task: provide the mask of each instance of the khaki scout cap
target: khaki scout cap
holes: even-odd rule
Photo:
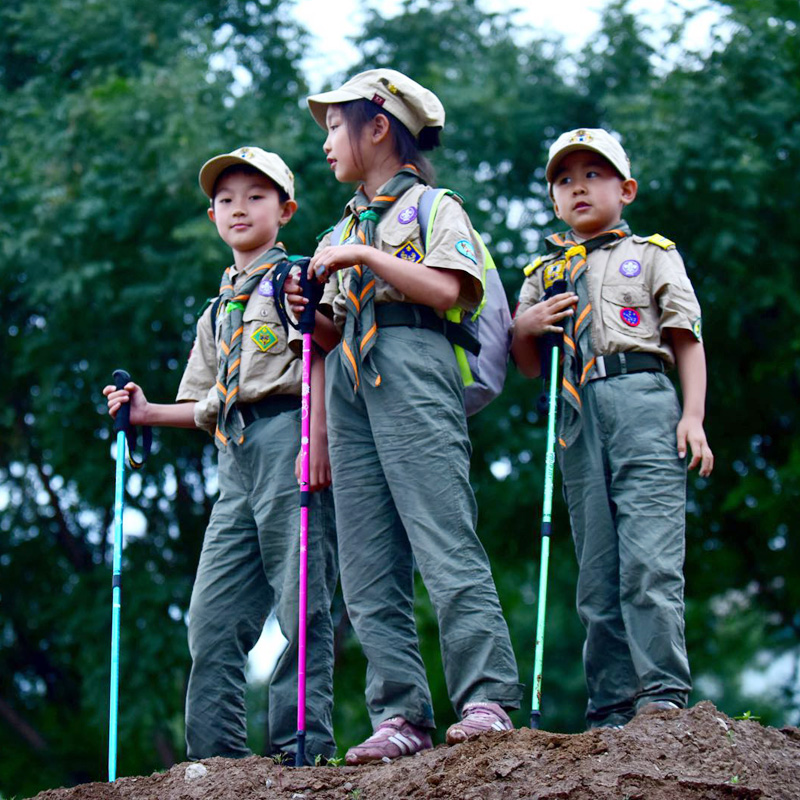
[[[215,182],[221,173],[230,166],[239,165],[247,165],[255,168],[273,181],[288,194],[289,198],[294,200],[294,177],[292,172],[281,158],[274,153],[266,151],[258,147],[246,146],[236,149],[230,153],[214,157],[207,161],[202,167],[199,174],[199,183],[204,193],[211,199]]]
[[[445,120],[445,109],[435,94],[398,71],[384,68],[361,72],[335,90],[310,96],[308,100],[309,109],[320,127],[327,131],[326,114],[328,106],[363,99],[372,101],[401,121],[416,138],[425,127],[443,128]]]
[[[582,128],[563,133],[550,147],[548,160],[546,168],[546,180],[552,185],[555,172],[561,160],[568,153],[579,150],[587,150],[595,152],[603,156],[611,163],[624,179],[631,178],[630,162],[621,144],[607,130],[596,128]]]

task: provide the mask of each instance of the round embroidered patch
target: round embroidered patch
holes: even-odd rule
[[[463,239],[457,242],[455,246],[457,251],[475,264],[477,264],[477,259],[473,245],[469,240]]]
[[[624,276],[630,278],[638,276],[641,272],[641,265],[639,261],[630,258],[622,263],[619,268],[619,272]]]
[[[397,220],[402,224],[408,224],[414,221],[417,217],[418,212],[416,206],[409,206],[401,211],[398,215]]]
[[[693,333],[698,341],[702,341],[702,322],[700,317],[695,319],[692,325],[692,329]]]
[[[627,307],[629,308],[623,308],[620,312],[620,317],[625,324],[631,327],[639,326],[641,319],[639,312],[634,308]]]
[[[271,278],[272,277],[268,276],[263,278],[259,284],[258,291],[259,295],[270,297],[274,296],[274,290]]]

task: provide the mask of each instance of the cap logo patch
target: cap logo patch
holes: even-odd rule
[[[399,213],[397,218],[400,223],[405,225],[410,223],[414,221],[417,217],[418,212],[417,207],[412,205],[404,209]]]
[[[258,290],[258,294],[262,296],[269,297],[274,296],[274,289],[271,278],[272,277],[268,276],[263,278],[259,284]]]
[[[254,155],[251,150],[247,147],[242,147],[238,153],[238,156],[245,159],[250,159],[254,157]]]
[[[402,92],[398,88],[395,84],[391,83],[387,78],[383,77],[378,80],[387,88],[387,90],[391,93],[395,95],[403,96]]]
[[[623,323],[630,327],[637,327],[641,321],[640,313],[634,308],[627,307],[629,308],[624,308],[619,312]]]
[[[455,246],[457,251],[463,256],[471,261],[475,264],[477,264],[477,259],[474,248],[471,242],[465,238],[457,242]]]
[[[641,272],[641,265],[639,261],[632,259],[623,261],[619,268],[619,272],[624,276],[630,278],[637,277]]]
[[[422,254],[411,241],[408,241],[394,253],[395,256],[407,261],[414,262],[421,262],[423,257]]]
[[[371,101],[382,107],[383,107],[386,99],[378,94],[376,93],[372,95]]]
[[[250,337],[262,352],[266,352],[278,342],[278,338],[272,329],[266,325],[262,325]]]
[[[570,139],[570,143],[587,143],[593,141],[593,136],[586,130],[581,129],[576,131]]]

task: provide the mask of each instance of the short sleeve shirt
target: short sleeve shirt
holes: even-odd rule
[[[300,395],[302,376],[302,336],[290,325],[288,335],[279,318],[273,296],[270,269],[248,299],[243,316],[243,329],[238,403],[252,403],[274,394]],[[210,305],[199,318],[194,344],[178,390],[177,401],[195,401],[195,424],[213,434],[216,424],[219,403],[216,387],[220,324],[214,332]],[[235,287],[255,261],[241,272],[232,271],[231,277]]]
[[[592,345],[595,356],[634,351],[651,353],[659,356],[672,365],[676,362],[665,328],[687,329],[701,340],[701,310],[682,259],[673,244],[666,249],[650,242],[646,237],[631,236],[590,253],[585,274],[592,306]],[[544,295],[543,272],[551,259],[547,259],[524,281],[520,294],[517,315],[541,300]]]
[[[417,211],[421,196],[429,187],[419,183],[406,191],[383,215],[376,229],[374,246],[382,251],[406,260],[410,269],[417,269],[422,266],[459,271],[462,289],[456,304],[467,311],[474,309],[482,298],[483,251],[461,202],[456,196],[448,195],[442,198],[435,217],[427,250],[425,246],[425,234],[420,228]],[[333,309],[334,322],[341,330],[346,314],[346,300],[351,270],[347,268],[333,275],[328,282],[321,303]],[[375,303],[402,302],[413,302],[388,282],[375,275]],[[329,233],[320,242],[318,251],[332,243]],[[346,213],[353,214],[352,202],[346,209]],[[344,231],[349,234],[349,226]]]

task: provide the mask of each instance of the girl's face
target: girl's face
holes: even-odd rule
[[[363,179],[363,168],[360,161],[360,153],[354,148],[352,138],[360,140],[361,136],[351,137],[348,127],[339,105],[331,105],[327,107],[326,120],[328,134],[323,146],[327,160],[338,181],[344,183],[354,183]]]

